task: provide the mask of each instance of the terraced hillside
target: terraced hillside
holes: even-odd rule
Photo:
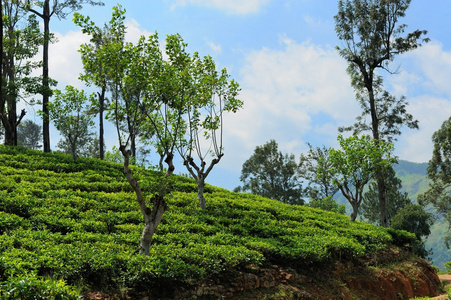
[[[170,184],[170,193],[167,197],[169,208],[157,230],[149,257],[137,254],[142,227],[142,217],[136,200],[118,164],[82,158],[74,162],[69,155],[43,153],[22,148],[0,146],[0,295],[2,299],[75,299],[81,295],[88,298],[103,295],[126,298],[139,299],[150,295],[152,299],[169,298],[249,297],[257,299],[269,295],[275,299],[286,297],[314,299],[319,295],[324,299],[340,297],[351,299],[365,299],[359,288],[359,279],[371,276],[403,275],[404,285],[424,282],[423,288],[410,288],[416,296],[436,295],[439,283],[432,268],[409,252],[409,245],[414,237],[409,233],[376,227],[362,222],[350,223],[349,217],[306,207],[289,205],[250,194],[239,194],[211,186],[206,187],[207,210],[199,209],[197,199],[197,187],[194,181],[184,177],[175,177]],[[148,170],[136,169],[149,198],[158,174]],[[409,291],[393,289],[396,294],[410,296]]]

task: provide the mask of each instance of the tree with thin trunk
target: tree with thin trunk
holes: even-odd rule
[[[49,99],[52,94],[51,83],[52,82],[49,77],[49,45],[51,36],[50,31],[50,21],[53,15],[55,15],[60,19],[65,18],[72,12],[81,9],[84,4],[97,5],[103,5],[103,2],[90,0],[46,0],[42,1],[26,0],[23,7],[43,20],[44,28],[43,54],[42,81],[42,86],[41,93],[43,97],[42,104],[43,132],[43,148],[44,152],[50,152],[50,130],[49,107]]]
[[[205,181],[215,165],[219,163],[224,154],[223,149],[223,133],[224,119],[223,115],[226,111],[235,113],[244,103],[238,99],[239,86],[235,80],[229,80],[230,76],[225,68],[218,74],[214,60],[209,56],[200,59],[195,52],[192,64],[193,90],[194,94],[191,96],[188,113],[187,135],[180,140],[178,149],[184,164],[191,176],[195,179],[198,186],[198,196],[199,204],[202,209],[206,209],[206,202],[204,194]],[[194,155],[199,159],[199,162],[195,162]],[[208,156],[212,157],[208,164]]]
[[[194,90],[192,65],[193,59],[186,49],[187,45],[179,35],[168,35],[165,41],[165,50],[163,51],[156,33],[147,37],[141,37],[136,44],[125,43],[124,38],[125,31],[124,18],[125,11],[121,6],[113,7],[113,17],[109,24],[111,37],[108,42],[100,46],[98,51],[103,54],[102,62],[111,94],[111,106],[106,117],[116,125],[119,144],[119,150],[124,159],[123,173],[134,191],[144,218],[144,226],[141,237],[139,253],[149,255],[152,238],[168,206],[165,198],[168,191],[169,178],[175,170],[174,161],[174,155],[181,137],[185,134],[187,127],[186,122],[190,105],[195,105],[191,96],[196,94]],[[131,145],[134,138],[139,134],[140,138],[146,140],[156,148],[166,164],[166,171],[157,177],[157,186],[145,184],[152,187],[151,195],[146,196],[148,191],[141,188],[146,178],[139,178],[131,164],[132,149]],[[129,121],[133,122],[132,127],[128,126]]]
[[[403,17],[410,4],[411,0],[340,0],[338,6],[339,10],[335,18],[336,30],[338,38],[343,41],[343,46],[337,48],[341,56],[348,60],[348,72],[351,77],[351,83],[364,110],[364,115],[370,116],[370,126],[373,138],[377,141],[383,141],[381,123],[385,122],[389,126],[406,125],[410,127],[412,120],[405,110],[405,102],[403,98],[399,101],[393,101],[393,110],[384,115],[382,106],[394,99],[382,87],[382,76],[378,75],[376,70],[386,70],[390,73],[389,65],[397,55],[410,51],[418,47],[428,40],[422,38],[427,31],[417,30],[410,33],[404,34],[407,26],[403,24],[398,24],[399,19]],[[381,225],[385,227],[388,225],[384,179],[383,173],[378,173],[377,178]]]
[[[305,190],[306,195],[311,199],[318,200],[331,197],[339,190],[337,186],[333,184],[331,176],[329,172],[323,172],[319,176],[318,171],[319,164],[322,164],[321,168],[324,170],[328,169],[330,165],[329,158],[329,149],[324,146],[313,148],[313,146],[308,143],[309,150],[306,155],[301,153],[299,167],[299,177],[307,180],[308,184]]]
[[[41,126],[30,120],[26,120],[20,123],[18,127],[18,145],[19,145],[35,150],[42,148],[42,146],[40,143],[42,140],[42,130]]]
[[[450,230],[451,228],[451,117],[444,121],[440,129],[435,132],[432,137],[432,141],[434,146],[432,156],[429,162],[427,170],[427,176],[431,181],[428,190],[419,196],[418,200],[420,204],[425,205],[432,204],[439,216],[443,218],[447,223]],[[447,248],[450,248],[451,235],[451,231],[448,230],[445,240]]]
[[[102,47],[109,43],[111,38],[113,38],[112,29],[112,24],[106,24],[102,29],[92,21],[91,21],[89,16],[84,16],[78,13],[74,13],[74,23],[81,28],[83,33],[91,36],[90,43],[82,44],[79,50],[81,54],[83,63],[84,73],[80,75],[80,79],[84,81],[89,86],[93,85],[101,89],[97,93],[98,97],[96,102],[92,104],[94,112],[99,114],[99,139],[100,159],[104,159],[105,150],[104,139],[104,114],[108,107],[108,102],[106,95],[109,80],[102,64],[103,56]]]
[[[65,138],[65,142],[60,144],[71,153],[75,161],[79,155],[79,149],[90,142],[92,139],[92,134],[91,130],[94,125],[94,122],[91,115],[86,113],[89,108],[88,103],[94,98],[94,94],[86,95],[84,91],[80,91],[72,86],[66,86],[64,92],[57,90],[54,91],[55,98],[49,107],[49,111],[50,119],[54,122],[56,127]]]
[[[35,16],[27,16],[25,12],[21,9],[19,1],[6,1],[2,6],[2,60],[1,62],[2,92],[0,99],[0,120],[5,130],[5,144],[10,145],[17,145],[17,128],[26,113],[24,108],[18,116],[17,109],[17,103],[29,93],[39,88],[38,78],[31,76],[32,71],[40,66],[40,62],[34,62],[30,60],[38,53],[39,46],[42,41],[42,36]]]
[[[350,221],[355,221],[359,211],[359,208],[363,200],[363,192],[366,185],[370,180],[376,177],[379,170],[383,169],[396,161],[391,155],[393,149],[393,145],[364,136],[359,137],[353,136],[345,139],[340,135],[338,139],[341,149],[329,148],[329,159],[330,165],[327,169],[322,167],[324,165],[319,163],[318,171],[319,177],[326,173],[333,178],[333,182],[340,190],[351,205],[353,210],[350,216]]]

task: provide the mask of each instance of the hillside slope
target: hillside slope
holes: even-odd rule
[[[436,295],[440,285],[436,273],[426,262],[413,256],[408,249],[414,235],[403,232],[380,228],[361,222],[350,222],[348,217],[306,207],[288,205],[250,194],[238,194],[210,186],[206,187],[207,210],[198,209],[196,184],[188,178],[176,177],[170,182],[169,207],[155,235],[150,256],[137,255],[143,220],[134,196],[122,174],[120,165],[92,159],[81,159],[75,162],[68,155],[50,154],[19,148],[0,146],[0,292],[2,299],[33,299],[34,295],[65,295],[67,299],[75,299],[77,294],[83,293],[86,297],[103,293],[136,299],[150,295],[154,299],[209,297],[262,298],[272,294],[273,299],[286,298],[319,299],[367,299],[371,279],[374,299],[382,299],[388,295],[419,296]],[[142,178],[141,182],[149,196],[157,181],[157,174],[150,171],[136,169]]]

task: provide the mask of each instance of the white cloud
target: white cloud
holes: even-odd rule
[[[402,72],[399,75],[391,76],[386,80],[390,85],[396,95],[405,95],[409,103],[408,112],[412,114],[415,119],[419,120],[420,130],[405,130],[395,145],[397,154],[402,159],[417,162],[427,162],[431,158],[433,146],[431,140],[432,134],[440,128],[443,122],[451,116],[451,87],[449,84],[449,78],[451,78],[451,53],[444,50],[442,45],[435,40],[405,55],[400,59]]]
[[[268,4],[271,0],[215,0],[173,0],[172,8],[189,5],[195,5],[209,7],[224,11],[229,14],[245,15],[249,14],[258,13],[262,7]]]
[[[215,42],[207,41],[207,44],[210,48],[215,54],[220,54],[222,52],[222,48],[221,45],[217,44],[213,43]]]
[[[240,84],[243,89],[239,97],[244,101],[244,109],[236,114],[226,118],[225,130],[228,138],[225,143],[227,156],[231,159],[225,163],[229,168],[240,169],[241,165],[252,153],[255,146],[263,144],[271,139],[275,139],[278,143],[280,150],[298,155],[307,149],[305,143],[319,135],[326,137],[327,141],[336,140],[338,125],[352,124],[359,111],[346,72],[346,63],[332,48],[326,48],[306,42],[299,43],[286,38],[280,40],[284,49],[278,50],[264,48],[247,54],[244,66],[241,71],[241,79]],[[227,153],[228,148],[235,153]]]

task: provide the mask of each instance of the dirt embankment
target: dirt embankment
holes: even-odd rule
[[[161,287],[160,292],[149,294],[136,294],[122,295],[121,299],[249,299],[291,299],[352,300],[399,300],[417,297],[433,297],[443,293],[441,282],[435,270],[424,260],[413,257],[408,253],[395,248],[370,258],[351,261],[336,261],[327,265],[306,267],[292,266],[268,266],[263,268],[251,265],[241,270],[232,271],[215,278],[211,278],[199,285],[177,285],[170,287]],[[89,299],[120,299],[113,296],[96,293],[91,293]]]
[[[451,284],[451,274],[440,274],[438,276],[442,283],[444,283],[445,286],[450,286]],[[431,298],[433,299],[437,299],[444,300],[449,296],[447,295],[449,294],[445,293],[439,296]]]

